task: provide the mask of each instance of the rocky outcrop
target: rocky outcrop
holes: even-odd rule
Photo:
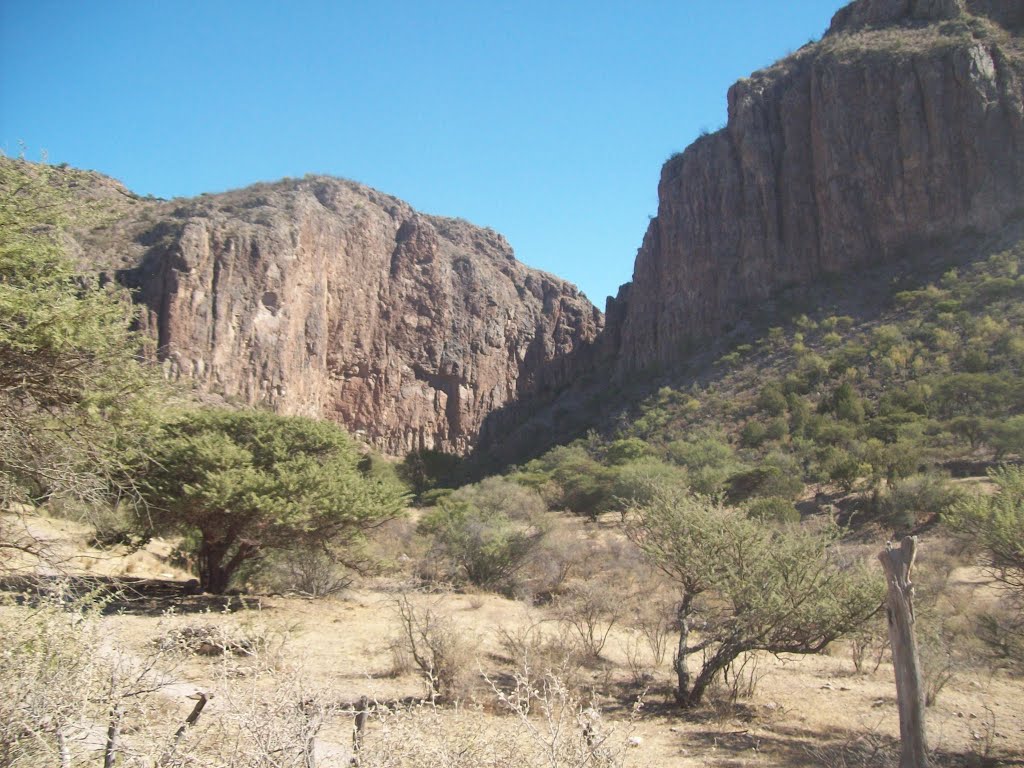
[[[971,232],[992,232],[1024,211],[1024,46],[1020,33],[1024,4],[989,0],[861,0],[837,12],[826,37],[773,66],[733,85],[728,94],[728,123],[721,131],[704,137],[665,164],[660,180],[658,213],[650,225],[636,259],[632,283],[608,304],[607,352],[621,374],[682,361],[690,342],[726,331],[753,304],[787,286],[808,283],[827,273],[844,273],[897,256],[919,246]]]
[[[103,242],[83,236],[84,251],[129,254],[116,275],[134,290],[144,309],[141,329],[156,341],[157,354],[169,378],[192,378],[201,388],[236,402],[267,405],[281,412],[332,418],[392,455],[427,447],[463,453],[472,447],[485,416],[514,399],[555,391],[573,372],[561,360],[587,346],[599,332],[604,318],[573,285],[518,263],[503,236],[459,220],[420,215],[404,202],[355,183],[318,176],[194,199],[147,205],[116,224]]]

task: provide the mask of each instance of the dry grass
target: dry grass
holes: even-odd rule
[[[458,706],[417,704],[424,695],[423,674],[414,664],[396,665],[391,648],[400,628],[393,608],[396,594],[369,584],[348,593],[344,599],[264,598],[231,604],[233,610],[175,614],[135,612],[96,615],[97,640],[104,653],[135,661],[167,649],[168,678],[135,709],[146,722],[125,723],[125,740],[139,750],[145,738],[164,746],[194,703],[185,697],[200,689],[214,694],[198,726],[188,734],[182,748],[208,757],[207,765],[246,765],[239,750],[288,748],[298,762],[302,740],[315,736],[317,766],[345,765],[351,753],[352,706],[362,696],[379,703],[368,726],[365,765],[502,765],[501,754],[541,754],[549,722],[562,722],[568,751],[586,745],[582,712],[592,707],[604,728],[614,729],[614,765],[709,766],[882,765],[896,746],[898,730],[891,665],[885,660],[864,665],[856,674],[847,646],[825,656],[778,659],[759,654],[719,686],[707,708],[686,719],[671,704],[670,652],[658,663],[628,613],[611,630],[598,660],[585,653],[551,606],[533,607],[491,594],[408,594],[414,609],[435,611],[452,637],[479,639],[460,655],[461,673],[472,679]],[[942,765],[996,765],[1024,758],[1024,680],[976,663],[962,663],[928,710],[928,727]],[[919,580],[922,604],[942,586],[936,610],[964,612],[972,597],[985,604],[988,586],[972,580],[971,571],[943,564],[956,554],[926,540],[922,549],[941,561]],[[535,702],[526,713],[509,706],[509,700],[524,702],[523,681],[530,690],[547,691],[548,705]],[[179,652],[207,636],[224,640],[215,656]],[[2,610],[3,621],[23,621],[31,609],[11,604]],[[633,721],[632,705],[642,688],[648,688],[643,709]],[[95,715],[89,739],[102,732],[102,717]],[[189,642],[160,646],[157,638],[185,638]],[[151,575],[163,574],[164,565],[156,554]],[[433,762],[415,762],[412,753],[428,756]],[[554,679],[545,673],[548,667],[561,669]],[[147,575],[145,562],[134,575]]]

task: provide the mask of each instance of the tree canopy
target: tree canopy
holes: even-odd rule
[[[157,389],[157,378],[136,358],[142,343],[129,327],[135,313],[126,292],[111,285],[101,285],[97,276],[78,271],[66,250],[66,232],[72,223],[103,218],[102,206],[78,202],[75,172],[0,157],[0,508],[9,508],[12,503],[40,503],[56,496],[103,504],[110,498],[111,483],[124,452],[131,451],[155,411],[152,398]],[[0,545],[18,547],[0,531]]]
[[[655,566],[665,573],[680,589],[677,616],[680,633],[674,664],[678,682],[676,698],[686,708],[699,704],[709,683],[739,655],[753,651],[801,654],[818,653],[832,641],[858,627],[879,608],[884,593],[881,575],[843,558],[836,546],[838,531],[833,527],[818,531],[795,525],[771,527],[709,497],[696,495],[678,486],[664,485],[655,490],[646,503],[635,505],[628,514],[627,533]],[[696,678],[692,678],[686,663],[692,654],[702,654],[703,661]]]
[[[283,417],[264,412],[211,409],[189,412],[163,426],[138,470],[137,484],[149,505],[150,530],[184,533],[195,558],[202,590],[223,593],[242,566],[255,564],[267,551],[321,546],[343,559],[345,551],[360,540],[364,531],[399,514],[405,505],[405,488],[396,483],[367,476],[358,469],[360,454],[344,431],[332,423],[300,417]]]

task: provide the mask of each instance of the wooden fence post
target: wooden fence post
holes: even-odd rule
[[[915,621],[913,604],[914,590],[910,575],[916,555],[917,539],[909,536],[903,538],[898,549],[889,541],[879,556],[885,572],[888,590],[886,606],[896,683],[900,727],[901,747],[900,768],[928,768],[929,762],[924,719],[924,699],[914,627]]]

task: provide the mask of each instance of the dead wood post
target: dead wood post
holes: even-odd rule
[[[889,637],[892,649],[900,724],[901,747],[900,768],[928,768],[929,764],[924,718],[924,699],[914,627],[915,621],[913,604],[914,590],[910,575],[916,555],[917,539],[909,536],[903,538],[898,549],[889,541],[884,551],[879,554],[886,576],[888,590],[886,603]]]
[[[196,701],[194,708],[185,721],[178,729],[171,744],[161,757],[157,764],[158,766],[162,766],[170,760],[174,753],[186,730],[197,722],[210,696],[203,692],[197,692],[194,695],[187,697]]]
[[[359,765],[359,759],[369,707],[369,699],[366,695],[362,695],[358,702],[354,720],[353,741],[353,757],[351,761],[353,765]]]
[[[64,733],[64,725],[57,727],[56,734],[60,758],[60,762],[61,768],[71,768],[71,752]]]
[[[303,752],[305,768],[316,768],[316,739],[323,722],[323,712],[317,701],[311,697],[300,702],[299,706],[304,722],[304,741]]]

